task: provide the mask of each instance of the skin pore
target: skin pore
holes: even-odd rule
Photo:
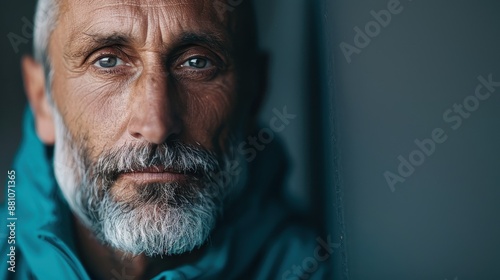
[[[222,18],[211,0],[152,0],[126,1],[106,0],[96,1],[62,0],[57,24],[51,36],[48,51],[53,72],[52,99],[71,137],[85,143],[89,160],[94,161],[105,151],[136,143],[159,144],[175,140],[220,154],[226,152],[230,134],[251,122],[260,99],[254,93],[261,85],[256,73],[254,53],[241,48],[241,39],[236,37],[239,28],[235,19],[238,14],[226,12]],[[125,268],[127,275],[142,279],[150,278],[162,271],[194,260],[204,251],[203,247],[192,252],[176,256],[133,256],[102,244],[94,237],[92,232],[75,217],[76,240],[80,258],[94,279],[113,279],[112,271],[122,272]],[[47,96],[43,95],[44,83],[40,65],[26,58],[23,65],[28,96],[36,118],[38,135],[48,146],[58,141],[54,133],[54,122]],[[157,177],[148,173],[119,177],[113,187],[118,198],[133,195],[122,186],[140,187],[145,180],[155,181],[176,180],[177,176]]]

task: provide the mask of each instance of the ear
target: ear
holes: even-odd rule
[[[34,114],[37,134],[42,142],[47,145],[53,145],[55,141],[55,127],[51,107],[49,103],[47,95],[45,93],[45,78],[43,66],[37,62],[30,56],[22,56],[22,71],[25,89],[30,106]]]

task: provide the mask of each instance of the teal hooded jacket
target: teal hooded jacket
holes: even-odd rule
[[[208,248],[199,260],[161,273],[153,278],[158,280],[205,279],[328,279],[329,263],[334,247],[329,238],[317,235],[298,221],[282,198],[282,188],[286,163],[284,152],[275,141],[262,150],[251,164],[248,183],[240,197],[226,209],[210,238]],[[4,197],[0,210],[2,220],[5,224],[0,232],[2,237],[1,250],[0,279],[45,279],[54,280],[91,279],[81,261],[76,251],[70,211],[60,192],[55,179],[52,164],[52,151],[39,140],[35,132],[33,115],[29,109],[25,113],[23,128],[23,140],[14,163],[15,181],[10,183],[11,189],[15,191],[14,209],[8,210],[7,182]],[[134,279],[124,271],[112,271],[115,280]]]

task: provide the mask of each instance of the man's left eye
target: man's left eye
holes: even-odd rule
[[[212,66],[213,66],[212,62],[209,60],[205,58],[191,58],[182,64],[181,67],[191,67],[201,69],[208,68]]]
[[[115,56],[105,56],[96,61],[94,65],[95,65],[100,68],[111,68],[119,66],[124,64],[124,61]]]

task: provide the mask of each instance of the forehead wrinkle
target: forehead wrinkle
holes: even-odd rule
[[[144,0],[115,0],[114,3],[106,4],[106,6],[110,5],[114,6],[115,5],[120,5],[141,6],[155,6],[184,5],[188,5],[194,2],[195,3],[199,1],[200,0]],[[99,3],[101,6],[103,1],[99,0],[98,1],[94,0],[65,0],[65,2],[71,2],[79,4],[85,4],[83,5],[93,4],[93,2]],[[147,4],[142,4],[137,2],[147,2]],[[176,1],[176,3],[172,3],[172,1]],[[169,2],[171,3],[166,3]]]
[[[122,6],[140,7],[149,8],[168,7],[182,6],[186,6],[190,4],[188,3],[173,3],[153,4],[143,4],[134,2],[131,2],[127,3],[113,3],[102,5],[101,7],[105,8],[109,7]]]
[[[92,36],[101,37],[118,35],[130,39],[127,43],[133,44],[137,47],[150,49],[152,47],[157,50],[165,50],[178,42],[181,36],[188,33],[208,35],[226,43],[225,46],[231,49],[232,43],[229,37],[231,37],[227,26],[230,17],[225,17],[221,23],[212,6],[204,1],[192,3],[183,2],[179,3],[163,3],[146,4],[128,2],[124,3],[129,5],[121,9],[116,7],[124,7],[123,3],[112,3],[93,8],[91,17],[86,17],[69,31],[77,31],[77,33],[70,34],[65,53],[73,57],[83,54],[96,43]],[[195,9],[189,13],[182,12],[183,8],[190,5]],[[75,5],[70,13],[74,17],[77,10]],[[84,32],[87,38],[81,39]],[[172,9],[166,9],[160,7],[172,7]],[[103,20],[101,15],[108,15]]]
[[[110,24],[115,24],[121,28],[125,27],[133,31],[135,27],[142,27],[146,24],[142,13],[133,8],[117,9],[113,8],[107,10],[105,6],[101,6],[91,11],[94,14],[100,13],[100,15],[107,15],[103,20],[96,16],[90,16],[87,20],[82,22],[81,28],[87,28],[83,30],[89,30],[93,27],[102,24],[106,27],[110,27]]]
[[[222,22],[219,18],[215,7],[211,5],[212,1],[185,1],[178,0],[174,1],[161,1],[143,0],[148,3],[142,3],[140,1],[118,1],[114,3],[99,3],[99,6],[92,11],[87,11],[94,13],[99,10],[103,10],[107,8],[112,8],[107,11],[108,16],[115,16],[122,17],[126,19],[145,20],[142,16],[149,12],[136,8],[144,8],[145,10],[149,8],[176,7],[173,11],[162,10],[161,14],[168,14],[170,11],[176,17],[185,14],[180,11],[179,7],[189,7],[194,8],[196,14],[203,15],[205,20],[213,24],[216,22],[225,26],[227,26],[229,16],[225,16]],[[67,0],[62,2],[62,9],[66,12],[70,10],[70,6],[73,6],[73,14],[69,21],[74,21],[75,18],[82,18],[82,9],[76,4],[82,4],[89,7],[89,3],[85,1],[74,1]],[[90,19],[84,22],[87,24],[81,24],[81,28],[88,26],[94,21],[95,23],[95,17],[83,17]],[[130,12],[130,16],[121,15],[126,11]],[[142,22],[134,25],[144,26],[146,22]],[[126,9],[118,9],[115,7],[122,7]],[[155,2],[152,5],[151,2]]]
[[[98,37],[102,38],[106,36],[111,37],[118,37],[128,38],[130,41],[140,39],[133,35],[135,33],[141,34],[141,31],[137,32],[135,28],[144,28],[144,24],[141,24],[142,18],[131,14],[131,16],[119,14],[115,14],[106,19],[100,20],[92,17],[80,22],[69,30],[68,39],[63,49],[65,53],[71,56],[77,56],[85,51],[85,46],[89,46],[95,43],[95,38]],[[117,27],[111,30],[108,28],[113,20],[118,22]]]

